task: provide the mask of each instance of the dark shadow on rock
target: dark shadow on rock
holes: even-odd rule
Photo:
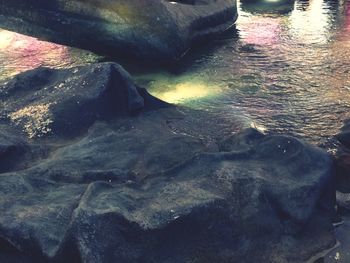
[[[19,161],[28,150],[28,146],[24,140],[19,138],[18,133],[17,136],[13,134],[13,130],[8,130],[4,125],[0,125],[0,173],[15,169]]]
[[[345,121],[340,133],[335,136],[340,143],[338,150],[336,154],[336,170],[337,186],[337,190],[344,193],[350,193],[350,120]]]
[[[118,56],[111,56],[111,55],[101,58],[101,62],[106,61],[118,61],[118,63],[122,64],[125,69],[133,75],[140,74],[148,74],[151,72],[167,71],[173,74],[180,74],[187,71],[193,67],[193,65],[199,66],[202,64],[207,62],[207,58],[209,58],[219,49],[223,47],[228,43],[233,41],[237,42],[239,39],[239,30],[233,25],[231,28],[220,34],[216,35],[210,41],[206,41],[206,39],[196,40],[182,57],[176,60],[165,61],[163,60],[145,60],[129,58]]]
[[[320,150],[288,136],[267,136],[250,129],[221,142],[219,147],[209,147],[205,140],[182,133],[177,133],[168,126],[163,115],[155,112],[132,119],[121,119],[95,124],[87,135],[68,146],[61,148],[48,158],[32,168],[15,173],[4,173],[0,175],[0,232],[3,240],[36,261],[59,262],[69,258],[83,262],[197,262],[256,262],[260,260],[267,262],[298,262],[306,260],[318,251],[334,245],[331,221],[333,203],[331,198],[323,198],[329,192],[332,179],[332,160],[329,155]]]
[[[220,121],[189,110],[173,107],[149,95],[146,90],[134,85],[129,75],[116,63],[103,63],[89,66],[60,70],[41,68],[18,75],[0,89],[0,98],[2,105],[0,143],[3,154],[0,165],[5,165],[4,159],[15,160],[20,154],[11,155],[11,149],[24,149],[24,161],[19,162],[22,169],[10,165],[0,172],[0,259],[5,258],[6,262],[89,262],[170,262],[302,262],[319,252],[334,245],[332,218],[334,214],[334,169],[332,156],[291,136],[265,135],[253,129],[247,129],[233,135],[232,122],[229,130],[224,129]],[[26,166],[20,164],[28,161],[38,149],[44,149],[48,153]],[[27,137],[40,134],[39,139]]]
[[[1,116],[4,116],[3,121],[10,121],[23,130],[31,137],[41,137],[45,135],[65,136],[70,137],[75,136],[87,129],[95,120],[107,120],[115,117],[134,115],[144,110],[150,110],[168,106],[168,104],[153,97],[143,89],[134,85],[129,74],[120,66],[115,63],[102,63],[89,66],[61,69],[38,68],[18,75],[0,88],[0,101],[4,106],[1,110]]]

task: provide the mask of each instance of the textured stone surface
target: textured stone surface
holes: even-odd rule
[[[332,204],[330,184],[332,163],[328,155],[289,137],[273,136],[259,136],[251,141],[250,131],[238,136],[242,147],[234,147],[228,152],[210,152],[202,141],[182,135],[175,135],[167,128],[149,118],[141,119],[125,123],[95,124],[85,137],[70,145],[57,150],[53,156],[26,170],[1,174],[0,179],[1,236],[4,241],[34,260],[80,260],[84,262],[186,262],[190,261],[209,262],[230,262],[234,261],[249,262],[260,259],[273,262],[298,262],[333,244],[331,221]]]
[[[117,0],[113,1],[93,0],[86,1],[76,0],[52,0],[48,1],[28,0],[24,1],[18,0],[7,1],[0,0],[0,27],[38,37],[42,39],[74,46],[108,54],[130,57],[137,57],[157,59],[175,59],[181,57],[190,47],[192,43],[223,32],[233,25],[237,17],[236,0],[206,0],[184,1],[149,0]]]
[[[335,244],[331,221],[334,205],[333,159],[325,152],[288,136],[264,135],[251,128],[221,140],[210,136],[213,129],[219,135],[218,126],[204,125],[210,116],[197,120],[193,112],[167,106],[134,85],[121,68],[114,64],[108,63],[64,70],[39,69],[18,76],[1,88],[0,99],[6,106],[2,110],[0,138],[1,152],[0,166],[11,160],[17,165],[9,165],[0,172],[0,262],[9,262],[170,262],[300,262]],[[46,102],[55,106],[48,109],[53,121],[50,132],[30,138],[23,123],[9,117],[22,108]],[[80,133],[69,137],[65,132],[71,122]],[[98,106],[83,108],[72,102],[79,101]],[[59,87],[61,83],[77,74],[69,86]],[[11,151],[12,147],[25,151],[21,154]],[[57,86],[63,92],[54,92]],[[138,115],[128,116],[138,110]],[[90,85],[82,85],[87,80]]]
[[[336,169],[337,189],[340,191],[344,193],[350,193],[350,121],[348,120],[349,121],[345,121],[344,125],[342,128],[340,133],[335,136],[339,140],[340,144],[339,148],[336,155]]]
[[[126,116],[138,113],[146,108],[161,106],[166,104],[154,98],[144,90],[134,85],[129,75],[122,67],[115,63],[101,63],[88,66],[57,70],[46,68],[38,68],[18,75],[7,83],[0,85],[0,102],[3,106],[0,110],[0,121],[5,122],[9,121],[27,133],[30,138],[43,136],[49,134],[72,136],[87,128],[96,120],[105,120],[117,116]]]

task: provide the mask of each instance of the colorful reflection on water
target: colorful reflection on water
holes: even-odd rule
[[[237,22],[236,31],[211,45],[194,51],[175,67],[166,72],[148,69],[142,74],[137,70],[132,72],[139,83],[147,87],[151,93],[167,101],[207,111],[226,121],[237,122],[237,115],[243,123],[270,131],[288,133],[306,138],[310,141],[318,144],[327,143],[330,137],[338,132],[343,120],[350,117],[350,1],[340,0],[309,0],[251,1],[242,0],[239,4],[239,18]],[[36,39],[1,30],[0,35],[0,79],[4,79],[19,72],[39,66],[68,67],[97,61],[101,58],[91,53],[36,40]],[[131,69],[129,65],[122,64]]]
[[[212,52],[194,59],[189,67],[179,71],[173,78],[181,78],[185,75],[193,77],[208,76],[207,87],[220,87],[220,96],[216,96],[209,99],[200,99],[196,104],[185,102],[185,104],[209,110],[222,118],[236,120],[236,116],[242,116],[246,121],[269,131],[287,133],[297,136],[305,137],[311,142],[331,147],[329,139],[338,132],[343,120],[350,117],[350,32],[349,28],[350,14],[350,1],[341,1],[304,0],[280,4],[276,2],[263,4],[260,0],[256,4],[240,2],[240,16],[237,22],[237,28],[238,36],[219,42]]]
[[[136,80],[143,86],[147,86],[149,91],[155,96],[161,99],[170,103],[181,104],[190,104],[194,105],[194,101],[200,101],[204,99],[213,99],[221,95],[224,89],[224,87],[215,84],[211,84],[210,78],[201,74],[197,75],[185,74],[181,76],[175,76],[169,73],[161,72],[163,73],[140,75],[136,76]]]
[[[89,52],[63,46],[43,41],[40,41],[35,38],[0,29],[0,80],[5,79],[21,72],[41,66],[53,67],[58,68],[84,64],[98,60],[98,56]]]

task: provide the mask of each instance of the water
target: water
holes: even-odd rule
[[[27,70],[33,69],[40,66],[44,66],[56,68],[72,67],[75,66],[82,65],[98,61],[101,58],[93,53],[77,49],[37,40],[37,39],[12,32],[0,29],[0,80],[6,80],[10,78],[14,75]]]
[[[196,49],[180,63],[164,70],[158,68],[143,70],[134,65],[124,65],[134,74],[136,81],[147,87],[155,95],[167,101],[210,112],[225,121],[239,122],[272,132],[285,133],[304,138],[310,142],[327,147],[332,147],[331,137],[338,132],[343,120],[350,117],[350,1],[300,0],[290,4],[284,4],[276,0],[256,4],[239,3],[239,17],[235,29],[213,43]],[[18,72],[42,65],[56,67],[64,67],[85,64],[101,60],[98,56],[88,52],[48,43],[6,31],[0,31],[0,81]]]

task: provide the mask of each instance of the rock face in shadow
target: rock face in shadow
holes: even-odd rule
[[[154,98],[141,88],[134,85],[129,74],[120,66],[115,63],[101,63],[88,66],[57,70],[46,68],[38,68],[18,75],[6,84],[0,85],[0,102],[3,106],[0,110],[0,121],[9,121],[23,130],[31,137],[39,137],[49,134],[71,136],[78,134],[83,130],[87,128],[96,120],[105,120],[117,116],[133,115],[147,108],[166,106],[166,104]]]
[[[197,124],[177,107],[161,107],[166,105],[134,85],[126,73],[117,64],[107,63],[62,70],[40,69],[21,74],[1,88],[0,100],[3,104],[0,137],[0,262],[14,262],[143,262],[147,263],[158,262],[300,262],[335,244],[331,219],[334,211],[333,161],[327,153],[288,136],[265,135],[253,129],[248,129],[222,140],[213,139],[201,131],[205,118]],[[23,108],[34,107],[49,104],[48,113],[52,118],[50,132],[30,138],[26,124],[14,117],[20,112],[38,113]],[[64,131],[82,130],[73,139]],[[129,117],[136,111],[140,111],[137,116]],[[204,127],[210,130],[218,127]]]
[[[336,139],[340,142],[340,146],[337,153],[336,160],[336,166],[337,190],[338,190],[343,193],[350,193],[350,120],[347,120],[342,128],[340,133],[336,135]]]
[[[20,135],[12,129],[4,125],[0,125],[0,173],[13,169],[18,165],[18,160],[26,153],[29,148],[27,144],[23,139],[18,136]]]
[[[254,130],[247,130],[219,144],[216,149],[197,138],[174,133],[157,113],[135,119],[94,124],[86,136],[68,146],[56,150],[53,156],[23,171],[0,174],[0,230],[2,242],[12,249],[7,255],[5,261],[19,255],[35,262],[168,262],[256,262],[299,262],[307,259],[315,253],[334,244],[331,222],[332,208],[331,187],[332,161],[327,154],[290,137],[263,135]],[[0,255],[6,253],[0,250]]]
[[[91,0],[86,1],[76,0],[53,0],[47,1],[29,0],[25,1],[19,0],[6,1],[0,0],[0,27],[54,42],[91,50],[96,52],[129,57],[159,59],[176,59],[182,56],[190,47],[193,42],[206,39],[210,36],[222,33],[233,25],[237,17],[236,0],[203,0],[181,1],[153,0],[117,0],[113,1]]]

